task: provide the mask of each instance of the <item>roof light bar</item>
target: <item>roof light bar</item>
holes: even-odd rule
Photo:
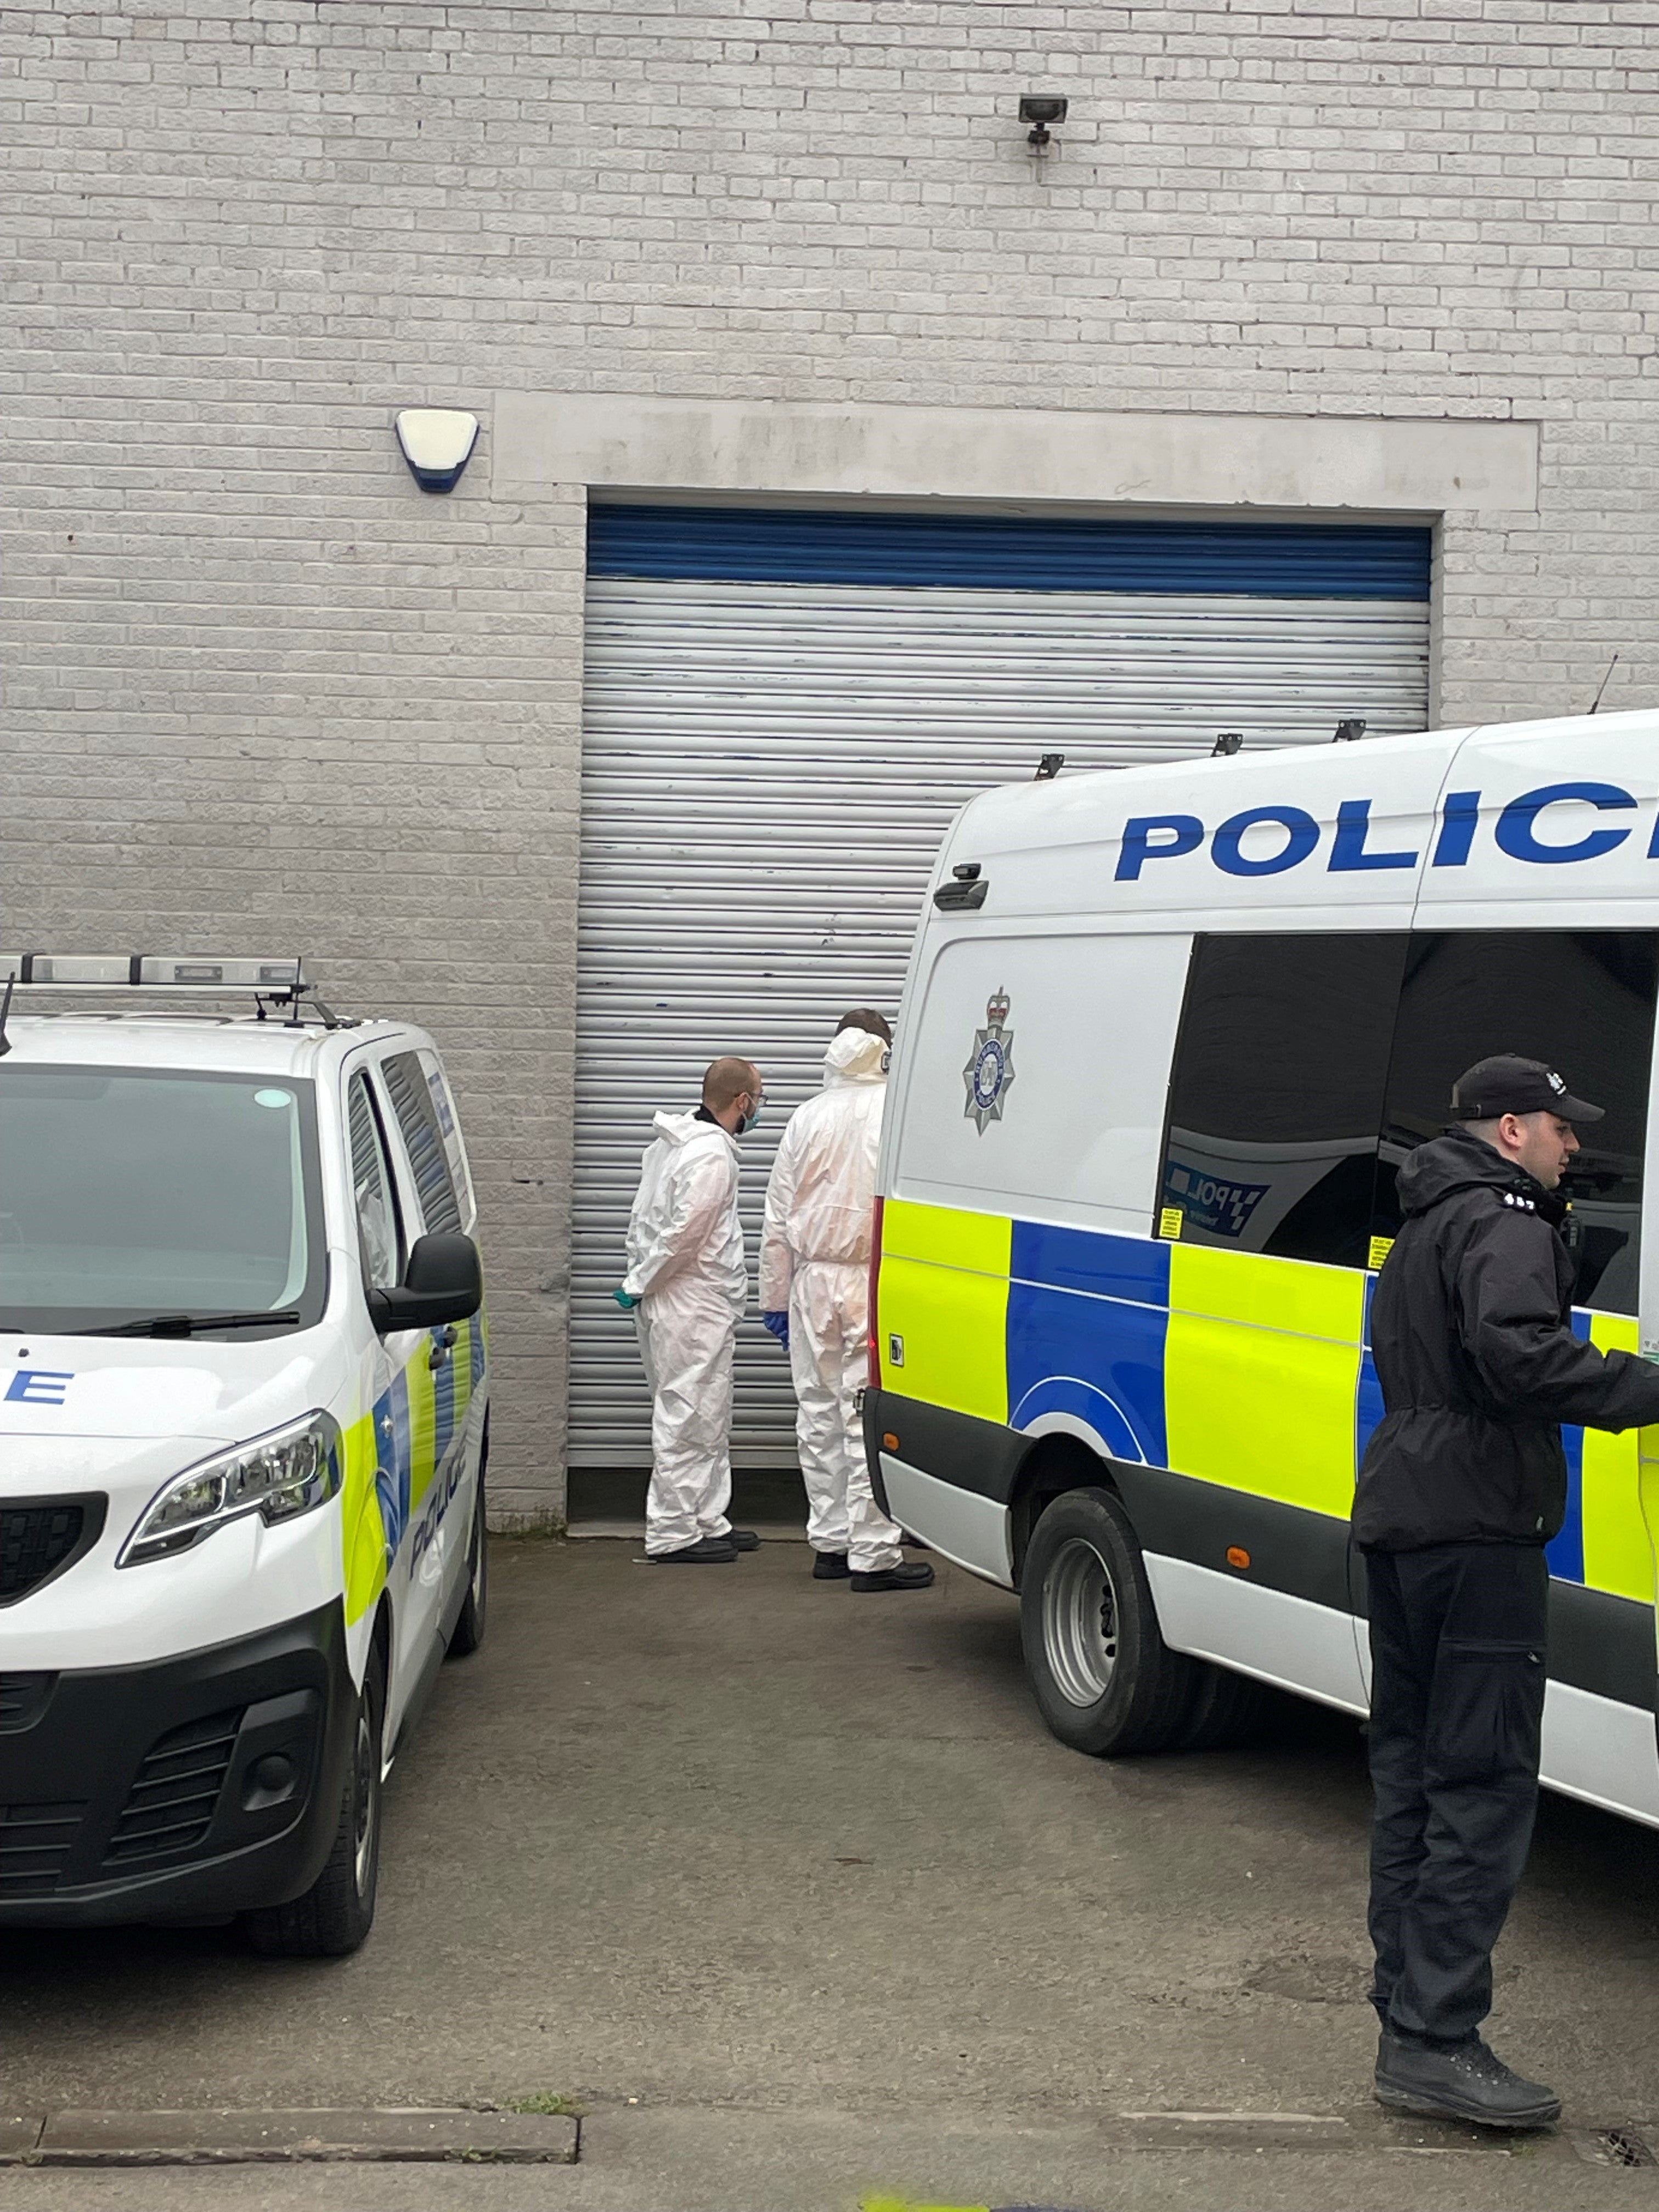
[[[301,959],[214,958],[200,956],[89,955],[0,952],[0,981],[14,975],[20,988],[81,989],[143,988],[218,993],[268,992],[290,993],[307,984]]]

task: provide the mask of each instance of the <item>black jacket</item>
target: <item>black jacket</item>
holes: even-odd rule
[[[1564,1204],[1482,1140],[1457,1129],[1413,1151],[1400,1171],[1399,1193],[1406,1218],[1376,1286],[1370,1338],[1387,1413],[1367,1446],[1358,1478],[1352,1532],[1361,1547],[1403,1552],[1451,1541],[1546,1543],[1560,1528],[1566,1504],[1566,1470],[1559,1425],[1565,1421],[1613,1431],[1659,1422],[1659,1366],[1620,1351],[1603,1352],[1573,1334],[1569,1311],[1573,1268],[1558,1230]]]

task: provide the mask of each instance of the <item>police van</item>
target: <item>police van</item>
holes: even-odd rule
[[[969,803],[947,836],[912,956],[880,1160],[866,1431],[873,1476],[891,1517],[961,1566],[1019,1593],[1024,1658],[1042,1716],[1062,1741],[1097,1755],[1215,1742],[1238,1730],[1267,1682],[1359,1714],[1369,1695],[1364,1572],[1348,1530],[1358,1459],[1382,1409],[1367,1339],[1373,1285],[1399,1222],[1395,1170],[1412,1148],[1444,1127],[1457,1073],[1498,1050],[1543,1059],[1606,1110],[1569,1174],[1576,1330],[1601,1346],[1659,1351],[1659,1239],[1642,1234],[1647,1191],[1659,1191],[1653,1045],[1659,962],[1659,714],[1634,714],[1263,751],[1000,788]],[[1571,1504],[1554,1542],[1543,1775],[1558,1790],[1659,1825],[1655,1613],[1659,1435],[1566,1431]]]
[[[341,1954],[363,1942],[374,1914],[383,1778],[442,1657],[477,1645],[485,1610],[486,1345],[472,1185],[452,1096],[433,1041],[418,1029],[331,1015],[294,962],[0,955],[0,1926],[245,1918],[256,1948],[285,1955]],[[38,989],[80,1011],[20,1014]]]

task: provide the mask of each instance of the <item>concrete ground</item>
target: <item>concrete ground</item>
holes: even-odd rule
[[[1382,2122],[1366,2100],[1375,2037],[1363,1998],[1365,1783],[1358,1732],[1342,1718],[1295,1707],[1250,1751],[1106,1764],[1071,1754],[1045,1733],[1023,1683],[1014,1601],[946,1567],[931,1592],[864,1596],[810,1580],[805,1548],[775,1541],[731,1568],[670,1571],[639,1565],[632,1544],[496,1540],[488,1644],[449,1668],[389,1788],[379,1924],[361,1955],[331,1966],[258,1960],[228,1930],[7,1936],[0,1958],[0,2108],[444,2105],[564,2093],[589,2106],[575,2168],[254,2168],[113,2173],[0,2169],[0,2209],[229,2207],[571,2208],[571,2212],[851,2212],[863,2200],[1071,2207],[1654,2206],[1659,2174],[1592,2164],[1598,2129],[1659,2122],[1659,1835],[1550,1799],[1500,1964],[1494,2042],[1566,2097],[1563,2134],[1511,2146]]]

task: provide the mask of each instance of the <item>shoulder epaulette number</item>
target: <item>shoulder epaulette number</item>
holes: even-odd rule
[[[1530,1212],[1536,1212],[1535,1203],[1523,1194],[1514,1191],[1506,1191],[1503,1195],[1503,1202],[1505,1206]]]

